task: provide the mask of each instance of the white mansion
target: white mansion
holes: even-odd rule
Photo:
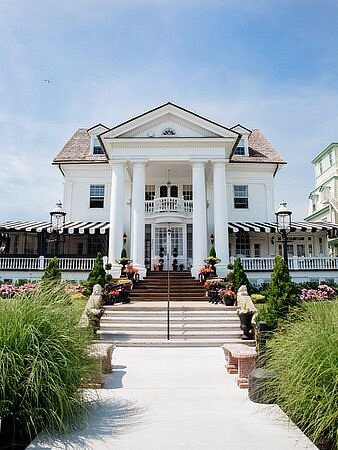
[[[217,273],[225,275],[227,263],[235,256],[240,256],[250,278],[257,282],[268,280],[274,256],[282,253],[282,243],[275,224],[274,179],[285,162],[259,130],[251,130],[239,124],[227,128],[170,102],[111,128],[101,124],[77,131],[52,162],[59,167],[64,179],[64,196],[63,203],[66,214],[66,222],[58,239],[57,251],[65,278],[82,279],[91,267],[97,251],[101,251],[113,265],[112,272],[118,275],[120,268],[115,262],[124,247],[143,278],[148,270],[155,270],[160,259],[171,269],[173,258],[197,278],[213,240],[220,263]],[[49,238],[50,226],[48,222],[11,221],[1,225],[0,232],[9,236],[5,254],[0,255],[0,275],[1,279],[18,278],[36,278],[55,251],[55,240]],[[337,235],[338,227],[328,223],[293,223],[288,247],[290,269],[294,279],[338,279],[338,260],[329,255],[327,236]]]

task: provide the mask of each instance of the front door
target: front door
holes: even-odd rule
[[[173,265],[176,261],[177,267],[182,263],[185,267],[186,257],[185,226],[186,225],[164,225],[153,225],[153,235],[154,237],[152,245],[152,269],[159,264],[163,259],[164,269],[167,270],[169,265],[169,270],[173,270]]]

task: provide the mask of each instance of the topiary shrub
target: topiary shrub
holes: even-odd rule
[[[87,289],[89,294],[91,294],[93,289],[94,285],[97,284],[101,285],[101,287],[104,287],[105,283],[105,277],[106,273],[103,265],[103,261],[102,254],[97,252],[97,256],[92,270],[89,274],[86,283],[85,281],[85,285]]]
[[[21,441],[21,448],[26,448],[31,438],[42,429],[64,432],[76,423],[80,413],[85,409],[85,399],[81,388],[83,381],[93,370],[93,363],[89,360],[87,351],[90,340],[88,332],[82,328],[77,326],[82,305],[78,302],[71,301],[62,284],[51,284],[42,286],[34,292],[18,295],[14,301],[10,299],[0,301],[0,416],[2,420],[0,438],[1,444],[10,446]]]
[[[338,374],[338,332],[337,328],[338,320],[338,302],[322,302],[304,303],[297,310],[296,320],[290,319],[282,332],[276,334],[268,341],[265,360],[266,367],[276,372],[278,377],[276,383],[269,386],[268,393],[269,400],[277,403],[284,411],[320,449],[337,449],[338,406],[337,408],[338,390],[337,378]]]
[[[210,249],[209,256],[212,257],[216,258],[217,257],[216,255],[216,251],[213,245],[212,245]]]
[[[59,261],[57,257],[54,257],[48,264],[42,277],[42,281],[45,283],[52,282],[60,282],[61,280],[61,272],[59,268]]]
[[[267,296],[268,300],[265,307],[260,310],[256,321],[266,321],[270,330],[277,328],[282,319],[284,319],[287,315],[291,306],[295,306],[298,302],[298,301],[294,294],[294,287],[289,272],[288,268],[285,264],[283,258],[280,256],[276,256],[274,262],[274,267],[271,276],[271,282],[267,291]]]
[[[244,285],[248,288],[247,289],[249,295],[253,292],[252,286],[248,279],[246,274],[243,268],[240,258],[236,258],[234,262],[233,268],[233,272],[232,281],[236,294],[240,286]]]

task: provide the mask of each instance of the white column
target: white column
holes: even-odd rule
[[[229,262],[229,249],[228,226],[228,210],[226,190],[226,186],[225,161],[215,161],[213,164],[213,182],[214,196],[213,194],[214,202],[214,224],[215,248],[217,257],[221,259],[221,263],[217,266],[217,275],[224,277],[227,271],[226,267]]]
[[[146,271],[144,263],[145,255],[144,251],[145,249],[145,168],[146,164],[144,161],[140,162],[133,162],[133,173],[131,215],[131,258],[133,261],[133,265],[139,270],[139,274],[141,279],[146,275]]]
[[[198,278],[200,268],[204,266],[204,260],[207,256],[207,230],[206,207],[206,195],[205,172],[205,162],[192,162],[192,173],[193,195],[193,260],[192,275],[196,278]]]
[[[110,220],[109,243],[109,261],[112,265],[112,276],[118,276],[119,274],[120,266],[114,262],[115,260],[120,257],[123,244],[123,228],[124,206],[124,182],[125,162],[117,161],[119,162],[112,162],[111,202],[110,205]]]

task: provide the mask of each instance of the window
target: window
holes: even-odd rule
[[[178,186],[176,185],[172,185],[170,189],[170,197],[178,198]]]
[[[193,200],[193,194],[192,185],[183,185],[183,199],[186,200]]]
[[[167,255],[167,227],[156,227],[155,230],[155,255],[159,256],[161,252],[161,248],[163,248],[163,255]]]
[[[155,185],[146,185],[145,188],[145,199],[146,201],[150,201],[154,200],[155,196]]]
[[[172,227],[171,230],[171,252],[173,253],[175,248],[176,249],[179,256],[183,256],[183,227]]]
[[[324,250],[323,245],[323,238],[321,237],[319,237],[319,253],[320,253],[322,254]]]
[[[297,257],[305,257],[305,245],[303,244],[297,244]]]
[[[287,247],[287,251],[288,255],[293,257],[294,255],[294,248],[293,244],[288,244]]]
[[[313,196],[312,199],[312,210],[313,212],[316,211],[317,205],[317,196]]]
[[[93,154],[96,155],[100,154],[104,154],[104,151],[102,147],[101,146],[99,139],[96,137],[94,137],[93,140]]]
[[[168,195],[168,189],[166,185],[162,185],[161,187],[160,185],[160,196],[161,198],[169,196]]]
[[[328,156],[329,160],[329,163],[330,167],[334,164],[333,157],[333,152],[331,151]]]
[[[321,175],[323,171],[323,169],[322,160],[321,162],[320,160],[319,165],[319,171]]]
[[[234,152],[235,155],[239,155],[244,156],[245,154],[245,143],[244,139],[241,139],[237,147]]]
[[[235,185],[234,188],[234,208],[239,209],[247,209],[248,207],[248,186],[246,185]]]
[[[105,186],[103,185],[91,185],[90,188],[90,208],[104,208],[104,204]]]
[[[166,128],[162,133],[163,136],[175,136],[176,134],[175,130],[169,127],[170,128]]]
[[[186,233],[187,231],[187,258],[192,258],[193,256],[192,248],[193,232],[193,228],[192,230],[193,225],[191,224],[187,224]]]
[[[261,245],[259,244],[254,244],[254,256],[257,257],[261,257]]]
[[[101,240],[100,236],[90,235],[88,237],[88,256],[93,257],[95,256],[96,257],[98,252],[101,252],[102,254],[102,249]]]
[[[84,254],[84,246],[83,242],[79,242],[78,244],[77,242],[77,255],[80,256]]]
[[[236,236],[236,255],[242,255],[246,257],[250,257],[250,243],[249,234],[247,233],[237,233]]]

